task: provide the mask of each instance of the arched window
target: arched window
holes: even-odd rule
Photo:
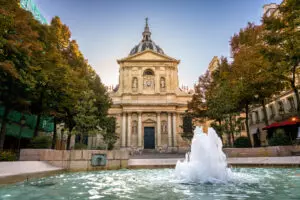
[[[154,74],[153,70],[149,69],[146,69],[143,74],[145,76],[150,76],[148,75],[153,76]]]

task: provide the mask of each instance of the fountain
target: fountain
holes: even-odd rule
[[[186,158],[183,162],[179,161],[177,162],[175,170],[175,174],[182,182],[187,183],[225,183],[231,180],[233,177],[231,170],[227,167],[226,156],[222,150],[222,144],[221,140],[218,136],[213,128],[208,128],[208,135],[203,132],[201,127],[196,127],[192,141],[191,148],[191,152],[186,154]]]

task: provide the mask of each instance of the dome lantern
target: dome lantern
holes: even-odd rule
[[[133,55],[140,52],[144,51],[148,49],[150,49],[158,53],[163,54],[164,54],[164,51],[157,45],[151,40],[151,34],[150,29],[148,23],[148,18],[145,18],[146,22],[144,30],[143,34],[142,32],[143,37],[142,41],[131,50],[129,55]]]

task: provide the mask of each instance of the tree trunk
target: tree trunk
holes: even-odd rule
[[[247,136],[249,140],[252,147],[253,147],[250,135],[249,126],[248,121],[249,121],[248,117],[249,119],[248,114],[249,116],[249,105],[247,102],[245,106],[246,121],[246,128]]]
[[[37,114],[37,118],[36,125],[34,131],[34,137],[38,136],[39,126],[41,117],[42,107],[43,102],[44,92],[41,92],[38,102]]]
[[[232,147],[231,136],[230,125],[230,121],[229,123],[228,118],[225,118],[225,123],[224,130],[225,128],[224,132],[226,133],[227,141],[228,145],[231,147]]]
[[[83,135],[84,134],[80,133],[80,144],[83,144]]]
[[[62,129],[61,132],[60,145],[60,150],[64,150],[63,147],[63,140],[64,136],[63,138],[64,134],[64,129]]]
[[[0,151],[3,150],[5,138],[6,130],[7,117],[9,113],[10,109],[9,109],[6,107],[4,107],[4,113],[1,123],[0,141]]]
[[[71,138],[72,134],[71,134],[74,127],[75,126],[70,126],[69,124],[69,131],[67,139],[67,145],[66,150],[70,150],[70,146]]]
[[[295,85],[295,84],[292,83],[291,85],[294,93],[296,97],[296,98],[297,103],[296,101],[297,108],[297,115],[300,116],[300,99],[299,95],[298,90]]]
[[[264,99],[262,99],[261,102],[261,104],[263,108],[264,118],[264,122],[267,127],[269,124],[267,113],[267,112]]]
[[[39,114],[38,113],[37,118],[36,124],[34,132],[34,137],[38,136],[39,127],[41,116],[41,114]]]
[[[297,64],[293,66],[292,71],[292,79],[290,83],[293,91],[296,97],[297,111],[297,115],[300,116],[300,99],[298,91],[298,89],[297,89],[295,84],[296,80],[296,71],[298,65],[299,65],[298,61]]]
[[[53,120],[54,124],[54,128],[52,142],[51,149],[55,149],[56,143],[57,134],[56,127],[56,118],[55,116]]]
[[[69,133],[67,139],[67,145],[66,150],[70,150],[70,145],[71,137],[71,133]]]
[[[233,132],[234,129],[232,121],[232,117],[230,114],[229,118],[230,122],[229,120],[230,126],[230,131],[232,139],[232,146],[233,146],[235,138],[234,137],[234,130]]]
[[[220,138],[223,145],[224,145],[223,139],[222,135],[223,137],[222,133],[220,133],[218,134]],[[216,120],[218,121],[220,128],[222,126],[222,122],[221,119]]]

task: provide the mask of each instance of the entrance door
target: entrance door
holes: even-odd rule
[[[154,127],[144,127],[144,149],[155,149],[155,134]]]

